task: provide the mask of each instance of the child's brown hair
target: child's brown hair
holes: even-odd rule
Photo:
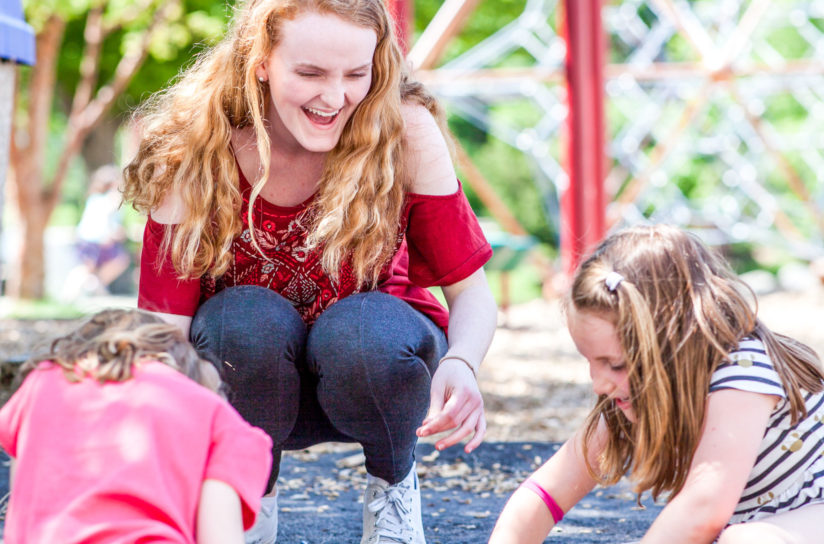
[[[200,358],[179,327],[165,322],[154,314],[140,310],[128,309],[107,309],[94,314],[73,331],[50,342],[45,349],[39,351],[24,364],[21,370],[22,378],[45,360],[62,367],[67,378],[71,381],[78,380],[83,360],[95,359],[93,374],[98,381],[124,381],[132,377],[135,364],[143,360],[155,360],[169,365],[195,381],[219,393],[221,384],[216,371],[211,364]]]

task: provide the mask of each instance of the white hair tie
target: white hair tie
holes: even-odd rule
[[[606,286],[610,292],[615,292],[618,286],[625,278],[619,273],[612,271],[607,274],[604,280]]]

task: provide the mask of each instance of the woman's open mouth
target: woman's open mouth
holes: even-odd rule
[[[337,110],[330,112],[324,112],[324,111],[309,107],[304,107],[302,108],[306,115],[313,123],[321,125],[328,125],[333,123],[341,110]]]

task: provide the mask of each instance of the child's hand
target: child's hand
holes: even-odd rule
[[[472,440],[465,445],[464,452],[469,453],[479,446],[486,432],[486,424],[483,407],[483,400],[474,375],[464,362],[458,359],[445,358],[439,366],[432,379],[429,413],[415,433],[420,437],[425,437],[455,429],[435,444],[436,449],[441,450],[452,446],[473,433]]]

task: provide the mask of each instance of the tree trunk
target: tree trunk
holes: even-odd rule
[[[46,20],[44,28],[36,37],[37,59],[33,68],[29,88],[29,108],[26,118],[26,125],[13,128],[11,151],[12,180],[14,184],[21,224],[20,250],[17,261],[17,267],[12,267],[9,294],[20,298],[35,299],[43,297],[45,272],[44,261],[44,239],[45,227],[51,212],[50,204],[43,191],[45,152],[55,83],[57,58],[66,22],[55,15]]]
[[[25,215],[21,217],[21,240],[20,251],[18,255],[18,274],[11,286],[12,295],[17,294],[22,298],[37,299],[45,297],[45,274],[44,249],[45,231],[50,214],[45,213],[44,206],[40,205],[29,209]]]

